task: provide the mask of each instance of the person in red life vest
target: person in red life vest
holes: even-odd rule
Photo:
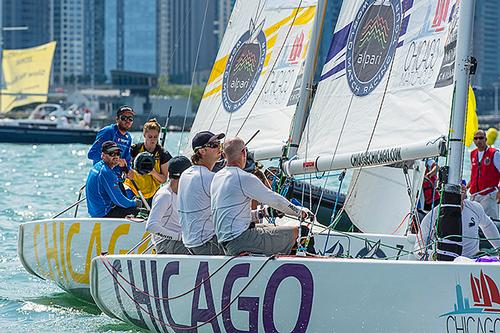
[[[437,176],[438,166],[435,160],[431,159],[427,159],[425,166],[426,166],[424,179],[422,189],[423,187],[424,200],[425,198],[424,209],[426,211],[430,211],[434,207],[438,205],[440,201],[440,196],[439,192],[437,188]]]
[[[500,155],[496,149],[492,147],[488,147],[486,143],[486,133],[482,130],[477,130],[474,136],[474,142],[477,148],[471,152],[471,179],[468,185],[468,188],[471,195],[471,200],[478,202],[482,205],[487,215],[496,220],[498,219],[498,204],[500,201],[500,193],[498,189],[500,178]]]

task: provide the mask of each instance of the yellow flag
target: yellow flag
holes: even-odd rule
[[[467,113],[465,131],[465,146],[470,147],[473,141],[474,134],[478,129],[478,120],[476,112],[476,102],[474,93],[472,88],[469,84],[468,100],[467,107]]]
[[[17,106],[26,105],[35,102],[46,102],[53,57],[56,45],[56,42],[51,42],[43,45],[31,48],[15,50],[4,50],[2,63],[4,78],[4,89],[1,90],[1,103],[0,112],[6,112]]]

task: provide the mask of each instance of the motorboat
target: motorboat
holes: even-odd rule
[[[91,128],[83,122],[81,114],[77,113],[73,110],[64,110],[59,104],[39,104],[27,119],[0,119],[0,142],[11,143],[23,143],[40,144],[47,143],[54,144],[77,143],[90,144],[94,142],[97,133],[97,129]]]

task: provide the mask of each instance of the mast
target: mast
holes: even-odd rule
[[[454,74],[455,82],[455,91],[451,125],[449,137],[449,171],[447,183],[445,184],[441,208],[437,225],[438,243],[436,252],[438,260],[451,261],[462,253],[462,232],[461,209],[461,186],[462,170],[464,147],[463,143],[469,79],[472,34],[473,30],[474,0],[461,0],[459,7],[459,17],[457,43]]]
[[[286,156],[291,157],[296,155],[307,118],[307,112],[309,108],[312,96],[312,92],[314,76],[317,63],[317,55],[319,50],[323,29],[324,22],[328,0],[318,0],[317,10],[315,18],[314,25],[304,67],[304,79],[300,91],[300,95],[292,126],[289,142],[289,149]]]
[[[463,161],[464,145],[463,139],[464,137],[465,117],[467,108],[470,62],[473,27],[474,6],[475,0],[463,0],[460,2],[459,15],[459,21],[455,67],[454,72],[456,85],[455,86],[455,97],[452,112],[452,119],[449,138],[450,139],[449,148],[449,171],[448,184],[461,185]]]

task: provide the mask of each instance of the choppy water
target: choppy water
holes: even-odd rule
[[[80,144],[52,145],[25,145],[0,143],[0,332],[14,332],[18,333],[33,332],[138,332],[136,328],[103,315],[95,305],[88,304],[70,296],[54,285],[29,274],[25,271],[17,257],[17,239],[18,225],[22,222],[51,217],[76,200],[79,188],[84,184],[91,163],[86,157],[89,146]],[[181,133],[171,133],[167,141],[167,149],[175,156]],[[141,134],[135,133],[134,137],[139,138]],[[184,134],[183,141],[187,140]]]
[[[0,144],[0,332],[113,332],[139,332],[136,328],[108,317],[100,312],[96,306],[81,301],[63,292],[54,285],[31,275],[25,271],[18,259],[16,251],[18,226],[21,222],[51,217],[76,200],[79,188],[84,184],[91,162],[85,157],[89,146],[77,144],[59,145],[32,145]],[[169,135],[166,148],[175,156],[178,151],[178,143],[182,134],[174,133]],[[468,178],[468,158],[466,158],[465,174]],[[136,132],[136,139],[141,136]],[[184,134],[183,141],[187,139]]]

